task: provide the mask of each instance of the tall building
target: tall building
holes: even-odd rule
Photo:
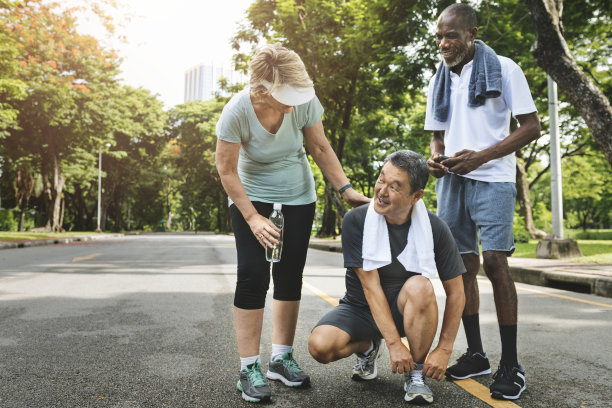
[[[232,85],[239,83],[247,82],[247,76],[239,72],[234,71],[230,65],[200,64],[191,68],[185,72],[185,78],[184,101],[203,100],[208,100],[213,98],[218,91],[222,96],[227,94],[219,89],[219,81],[222,76]]]

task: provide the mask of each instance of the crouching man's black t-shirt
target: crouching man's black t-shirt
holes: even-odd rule
[[[363,267],[362,248],[364,223],[369,204],[365,204],[348,212],[343,219],[342,230],[342,244],[344,259],[344,267],[346,267],[346,295],[340,302],[368,307],[361,283],[354,269]],[[399,291],[408,278],[418,274],[405,269],[403,265],[398,261],[397,256],[402,253],[407,243],[407,237],[411,222],[410,220],[403,225],[394,225],[387,223],[392,259],[391,263],[378,269],[381,285],[390,304],[396,297]],[[447,224],[433,213],[428,212],[433,234],[435,261],[439,277],[443,281],[451,279],[465,273],[465,268],[453,237]]]

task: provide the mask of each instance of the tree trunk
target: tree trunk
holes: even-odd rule
[[[51,184],[51,230],[54,232],[62,232],[62,226],[60,222],[60,217],[62,196],[63,188],[65,184],[65,180],[61,171],[59,160],[56,154],[52,154],[52,174],[53,176]]]
[[[519,205],[519,213],[524,220],[525,229],[529,234],[531,238],[537,238],[537,232],[533,222],[532,207],[530,199],[529,188],[524,165],[521,159],[519,159],[519,153],[517,151],[516,174],[517,201]]]
[[[20,218],[18,227],[18,231],[23,232],[24,228],[23,227],[25,217],[25,213],[27,209],[29,200],[33,191],[34,185],[34,179],[29,170],[23,168],[19,168],[17,172],[16,186],[17,188],[17,200],[20,207]]]
[[[333,206],[333,201],[332,194],[335,194],[334,188],[329,181],[325,177],[324,204],[324,209],[322,217],[322,222],[321,229],[317,232],[317,237],[331,237],[337,235],[336,230],[336,213]]]
[[[25,217],[25,213],[27,209],[27,204],[25,200],[23,200],[20,207],[20,217],[18,226],[18,230],[19,232],[23,232],[24,231],[24,227],[23,226]]]
[[[66,200],[63,197],[61,200],[61,205],[60,216],[59,221],[60,229],[63,233],[64,230],[62,226],[63,226],[65,211]]]
[[[602,151],[608,162],[612,165],[612,108],[609,101],[600,89],[582,72],[571,55],[562,33],[561,17],[562,11],[562,0],[525,0],[525,3],[530,11],[534,22],[536,34],[536,40],[532,50],[536,63],[546,71],[556,83],[568,100],[584,119],[594,139]]]
[[[338,229],[341,230],[341,223],[346,210],[342,201],[327,178],[325,176],[325,201],[321,229],[316,236],[325,237],[336,236],[336,224],[338,225]],[[353,77],[348,91],[349,95],[343,111],[337,144],[332,140],[332,148],[341,164],[342,164],[343,152],[346,139],[347,131],[349,129],[354,106],[352,102],[355,96],[357,81],[358,68]]]

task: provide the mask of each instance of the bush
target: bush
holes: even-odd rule
[[[7,231],[16,232],[18,227],[18,222],[13,215],[13,211],[10,209],[2,209],[0,212],[0,231]]]
[[[527,230],[526,232],[523,218],[515,214],[514,219],[513,225],[513,229],[514,241],[518,243],[525,243],[529,242],[530,236]]]
[[[567,236],[570,238],[578,240],[578,239],[583,240],[612,240],[612,230],[608,229],[596,230],[588,230],[584,231],[581,229],[576,230],[566,230]]]

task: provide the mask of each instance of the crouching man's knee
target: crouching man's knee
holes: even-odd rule
[[[434,288],[430,280],[423,276],[414,276],[406,281],[400,293],[399,300],[399,306],[410,307],[412,312],[422,313],[433,307],[437,307],[437,305]]]
[[[309,352],[314,359],[320,363],[327,364],[333,361],[334,351],[331,343],[324,333],[324,330],[320,330],[322,326],[318,326],[320,327],[315,328],[309,337],[308,342],[308,348]]]
[[[312,357],[319,362],[325,364],[332,362],[344,357],[342,350],[346,347],[350,340],[350,336],[345,332],[338,328],[330,325],[322,325],[315,328],[310,335],[308,341],[308,349]]]

